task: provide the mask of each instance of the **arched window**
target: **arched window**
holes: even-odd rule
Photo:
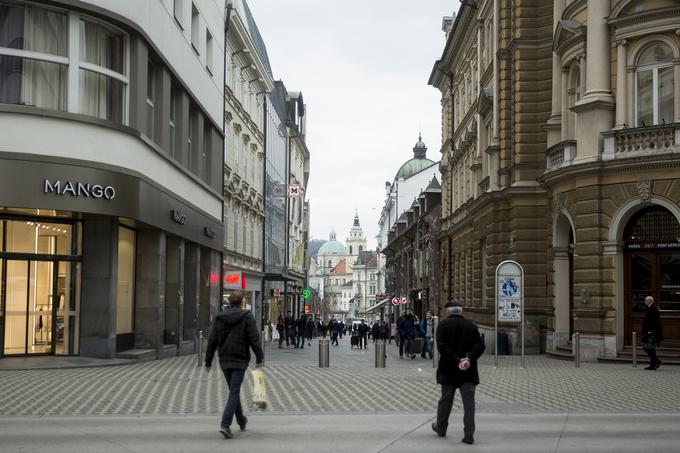
[[[677,242],[680,238],[680,225],[674,215],[663,207],[653,206],[641,210],[633,216],[626,226],[624,234],[624,240],[628,243],[650,243]]]
[[[332,266],[332,261],[330,260],[328,260],[328,267],[331,268]]]
[[[673,52],[669,46],[659,41],[646,47],[639,55],[636,65],[636,120],[639,127],[668,123],[672,123],[674,118],[674,85]]]
[[[350,253],[351,256],[353,253],[353,246],[350,245],[349,249]]]
[[[359,252],[363,251],[363,246],[359,246]]]

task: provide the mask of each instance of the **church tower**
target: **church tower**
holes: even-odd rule
[[[358,256],[360,251],[366,250],[366,239],[365,237],[359,221],[358,212],[355,215],[353,225],[350,231],[349,236],[346,241],[348,253],[352,256]]]

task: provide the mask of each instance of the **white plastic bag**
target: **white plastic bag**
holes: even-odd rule
[[[252,380],[252,394],[253,410],[260,411],[266,410],[267,406],[268,405],[264,371],[260,368],[251,370]]]

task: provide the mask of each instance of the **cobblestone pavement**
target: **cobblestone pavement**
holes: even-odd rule
[[[215,369],[209,374],[197,367],[195,356],[189,356],[126,366],[49,370],[0,371],[0,415],[13,415],[186,414],[216,414],[222,411],[227,388],[222,373]],[[346,337],[340,345],[331,349],[331,368],[318,368],[317,342],[303,350],[268,348],[265,370],[270,401],[269,411],[276,413],[310,413],[433,412],[439,396],[431,361],[418,358],[414,360],[398,360],[394,343],[388,346],[387,369],[373,369],[373,345],[367,350],[350,349]],[[680,412],[680,393],[677,388],[680,377],[680,367],[663,366],[659,371],[651,372],[628,365],[583,363],[577,370],[573,363],[550,359],[543,356],[527,356],[526,369],[519,368],[519,357],[502,357],[499,368],[493,369],[493,357],[482,357],[480,368],[481,382],[477,395],[478,411],[491,413],[544,412]],[[250,377],[249,373],[241,395],[245,404],[250,405]],[[461,409],[456,398],[456,410]]]

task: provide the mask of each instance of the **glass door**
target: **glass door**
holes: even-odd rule
[[[8,355],[27,354],[26,346],[27,342],[28,316],[27,317],[29,283],[28,282],[28,261],[24,261],[6,260],[3,276],[4,300],[5,317],[4,322],[4,343],[3,354]]]

